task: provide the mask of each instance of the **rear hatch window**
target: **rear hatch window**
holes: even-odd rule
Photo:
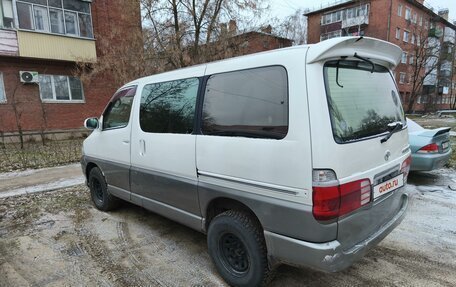
[[[346,60],[328,61],[324,67],[324,75],[329,109],[333,134],[335,141],[340,144],[367,139],[378,136],[388,131],[388,124],[392,123],[401,122],[404,128],[406,126],[405,117],[395,83],[392,76],[387,68],[377,64],[372,64],[364,61]]]

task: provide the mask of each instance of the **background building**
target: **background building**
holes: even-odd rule
[[[425,111],[451,108],[454,103],[456,95],[456,80],[454,71],[455,43],[455,34],[456,26],[448,21],[448,10],[442,10],[437,13],[423,5],[423,0],[359,0],[355,1],[345,1],[306,13],[308,20],[308,44],[314,43],[330,38],[344,36],[365,36],[374,37],[394,43],[404,50],[400,64],[395,71],[395,75],[406,112]]]
[[[99,115],[117,87],[107,72],[86,84],[77,75],[81,65],[88,69],[103,55],[103,49],[99,47],[100,41],[110,41],[110,45],[115,45],[120,41],[127,39],[130,34],[142,31],[139,1],[130,1],[136,5],[125,5],[123,0],[38,0],[0,0],[0,133],[56,130],[71,130],[81,128],[86,117]]]

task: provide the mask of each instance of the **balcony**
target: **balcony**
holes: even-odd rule
[[[434,28],[429,29],[429,31],[428,36],[430,37],[439,38],[443,36],[443,32],[440,28],[436,27]]]
[[[24,31],[19,30],[17,33],[17,37],[19,46],[19,56],[23,57],[56,60],[71,61],[94,62],[96,61],[96,51],[95,40],[64,36],[54,35],[53,34]]]
[[[352,17],[354,18],[349,18],[342,20],[342,29],[343,29],[356,26],[367,25],[369,24],[369,17],[366,15],[361,15],[363,16]]]
[[[444,40],[442,41],[447,42],[454,43],[456,39],[456,31],[449,27],[445,27],[444,30]]]
[[[18,41],[16,31],[12,30],[6,30],[0,29],[0,55],[11,56],[17,56],[19,52],[18,45]]]

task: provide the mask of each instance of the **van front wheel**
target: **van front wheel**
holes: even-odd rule
[[[89,186],[92,200],[96,208],[103,211],[108,211],[113,209],[118,206],[119,200],[110,194],[107,189],[107,185],[103,175],[98,167],[94,167],[90,172],[89,177]]]
[[[209,253],[218,271],[227,283],[233,286],[264,286],[269,280],[271,271],[268,265],[267,256],[267,252],[262,229],[252,218],[249,214],[240,211],[230,210],[216,216],[210,223],[207,236]]]

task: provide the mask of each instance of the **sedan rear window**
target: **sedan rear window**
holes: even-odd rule
[[[361,140],[380,135],[388,131],[388,124],[397,122],[401,122],[405,128],[405,117],[395,83],[388,69],[380,65],[359,61],[340,60],[327,62],[324,67],[324,73],[329,110],[334,138],[337,143],[343,143]]]

